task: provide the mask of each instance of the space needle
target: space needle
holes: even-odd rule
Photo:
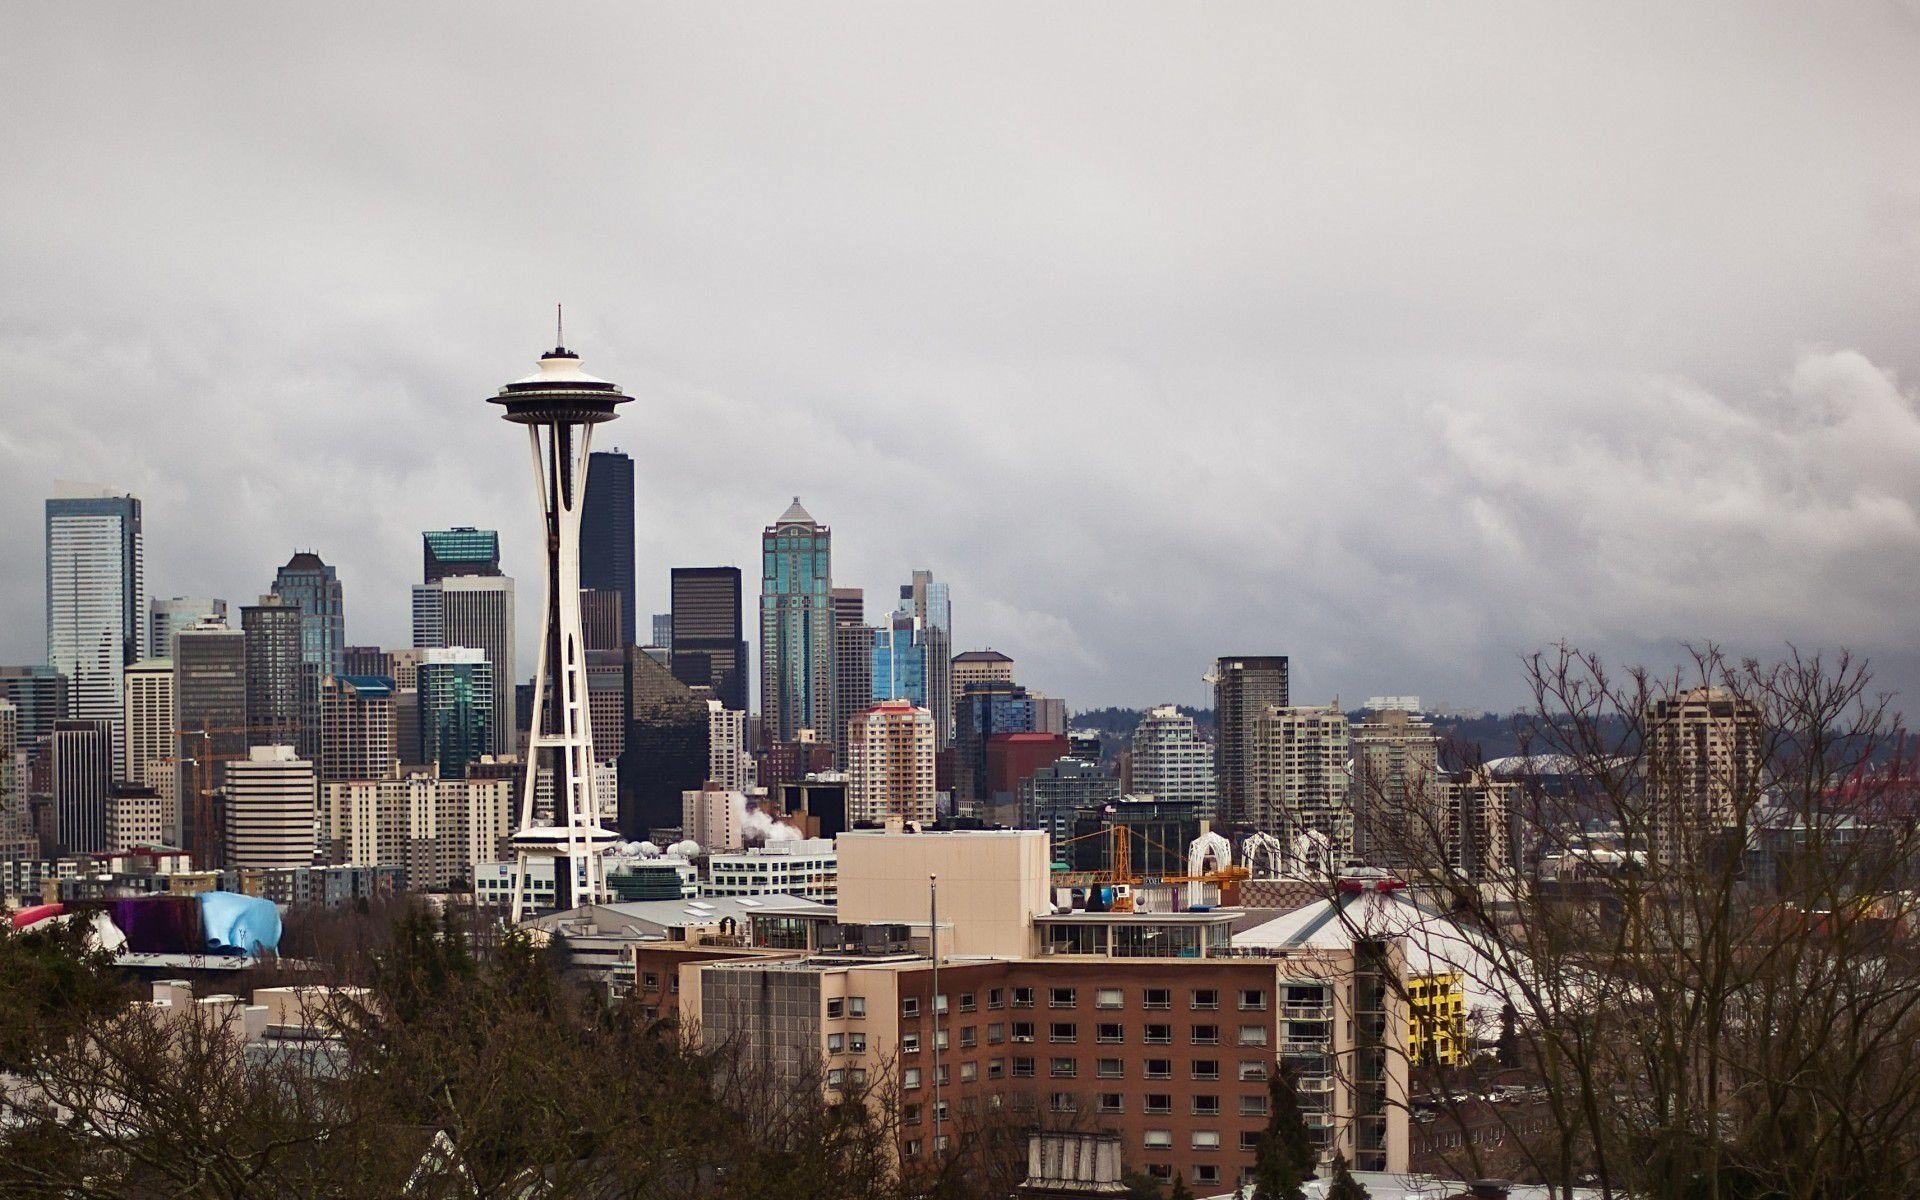
[[[631,400],[614,384],[581,371],[579,357],[564,347],[563,329],[557,325],[556,347],[539,358],[539,372],[503,386],[488,402],[502,406],[504,419],[528,427],[537,492],[545,528],[547,590],[533,701],[532,727],[518,829],[512,839],[516,857],[510,920],[517,924],[530,908],[529,864],[540,859],[553,863],[556,910],[601,900],[606,895],[601,853],[618,835],[600,825],[594,775],[585,646],[579,597],[580,529],[593,426],[616,418],[616,406]],[[536,786],[542,766],[552,768],[552,814],[537,811]]]

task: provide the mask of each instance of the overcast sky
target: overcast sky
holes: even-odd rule
[[[296,547],[339,565],[352,641],[402,645],[423,527],[498,526],[531,635],[537,607],[536,516],[523,436],[482,401],[550,345],[556,299],[585,365],[636,396],[606,438],[637,457],[641,613],[664,608],[670,565],[738,563],[758,588],[757,533],[797,494],[834,532],[835,582],[866,587],[874,609],[918,566],[951,581],[958,643],[1014,654],[1024,683],[1080,705],[1207,700],[1201,674],[1217,653],[1290,653],[1299,702],[1405,692],[1468,707],[1518,702],[1521,653],[1562,637],[1627,661],[1672,662],[1678,640],[1715,638],[1754,652],[1845,644],[1874,656],[1888,685],[1920,688],[1920,4],[1126,4],[801,6],[4,5],[0,22],[0,662],[44,660],[42,500],[58,477],[129,488],[145,500],[148,589],[251,600]]]

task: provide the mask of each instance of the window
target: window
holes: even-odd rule
[[[916,1033],[909,1033],[901,1035],[900,1046],[901,1052],[906,1054],[917,1053],[920,1049],[920,1036]]]
[[[1097,1077],[1115,1079],[1124,1078],[1124,1061],[1118,1058],[1102,1058],[1097,1060],[1096,1067]]]
[[[963,1062],[960,1069],[960,1082],[969,1083],[977,1081],[978,1077],[978,1064],[974,1062]]]
[[[866,1014],[866,999],[862,996],[852,996],[847,998],[847,1013],[850,1018],[864,1018]]]
[[[948,1048],[950,1043],[950,1035],[949,1030],[943,1028],[936,1030],[934,1040],[935,1044],[938,1049],[944,1050]]]
[[[1216,1164],[1198,1164],[1193,1167],[1194,1182],[1202,1184],[1217,1185],[1220,1180],[1220,1167]]]
[[[974,1048],[977,1044],[977,1034],[974,1025],[961,1028],[959,1045],[963,1048]]]
[[[905,1142],[904,1147],[904,1152],[907,1157],[918,1157],[922,1152],[922,1141],[918,1139],[912,1139]]]
[[[1172,1133],[1168,1130],[1147,1130],[1143,1136],[1143,1145],[1149,1149],[1166,1149],[1172,1146]]]
[[[1050,989],[1050,998],[1049,1003],[1051,1008],[1071,1008],[1077,1005],[1077,990],[1071,987]]]
[[[1101,988],[1096,991],[1095,1006],[1101,1009],[1117,1009],[1123,1007],[1124,1001],[1123,989],[1115,988]]]
[[[1220,1038],[1219,1027],[1213,1024],[1193,1025],[1191,1032],[1191,1039],[1193,1045],[1218,1045]]]
[[[1118,1023],[1102,1023],[1097,1026],[1097,1041],[1101,1042],[1118,1043],[1124,1041],[1124,1026]]]
[[[1050,1025],[1050,1041],[1056,1043],[1072,1043],[1077,1041],[1077,1026],[1070,1022],[1055,1022]]]
[[[1216,1117],[1220,1115],[1221,1109],[1220,1097],[1216,1095],[1196,1095],[1192,1097],[1191,1108],[1192,1114],[1198,1116]]]
[[[1118,1114],[1124,1112],[1124,1097],[1118,1093],[1100,1093],[1098,1099],[1098,1111],[1105,1114]]]
[[[922,1119],[922,1106],[918,1104],[905,1104],[902,1109],[902,1123],[909,1125],[918,1125]]]
[[[944,994],[939,994],[934,997],[933,1011],[937,1014],[943,1014],[947,1013],[949,1008],[948,997]]]
[[[904,998],[901,1003],[901,1013],[903,1017],[918,1017],[920,1009],[920,1004],[918,998]]]
[[[902,1087],[906,1090],[918,1089],[921,1085],[922,1074],[920,1068],[906,1068],[902,1073]]]
[[[848,1048],[851,1053],[860,1054],[866,1052],[867,1041],[866,1034],[862,1032],[853,1032],[848,1035]]]
[[[1192,992],[1191,999],[1191,1007],[1195,1010],[1216,1010],[1219,1006],[1219,994],[1218,989],[1197,989]]]
[[[1049,1101],[1049,1110],[1056,1113],[1069,1113],[1077,1111],[1077,1101],[1072,1093],[1064,1092],[1055,1092],[1050,1094]]]
[[[1167,1024],[1148,1024],[1145,1028],[1144,1042],[1151,1045],[1164,1045],[1172,1043],[1172,1026]]]
[[[1267,1078],[1268,1071],[1265,1063],[1258,1061],[1244,1061],[1239,1064],[1238,1078],[1242,1082],[1264,1082]]]
[[[1146,988],[1145,993],[1144,1007],[1150,1010],[1159,1009],[1168,1009],[1172,1008],[1171,989],[1167,988]]]
[[[1194,1150],[1219,1150],[1221,1143],[1221,1136],[1218,1130],[1197,1130],[1192,1133],[1190,1145]]]
[[[1220,1065],[1218,1060],[1194,1060],[1191,1069],[1192,1078],[1196,1080],[1218,1080],[1220,1076]]]
[[[988,993],[988,1008],[997,1009],[1004,1007],[1004,988],[991,988]]]
[[[988,1066],[988,1079],[995,1080],[1003,1078],[1005,1071],[1005,1060],[1000,1058],[990,1059]]]
[[[1147,1059],[1145,1063],[1144,1077],[1150,1079],[1171,1079],[1173,1075],[1172,1068],[1172,1061],[1168,1059]]]
[[[1269,1103],[1268,1098],[1265,1094],[1241,1095],[1239,1101],[1239,1111],[1241,1116],[1266,1116],[1269,1111]]]
[[[1170,1114],[1172,1110],[1172,1098],[1170,1094],[1147,1094],[1145,1097],[1143,1111],[1148,1114]]]
[[[1238,1044],[1245,1046],[1267,1046],[1269,1039],[1269,1032],[1267,1027],[1258,1025],[1240,1026]]]
[[[1014,1078],[1033,1078],[1036,1074],[1036,1063],[1034,1058],[1016,1056],[1013,1060],[1012,1073]]]
[[[834,1033],[827,1037],[827,1053],[832,1054],[840,1054],[844,1052],[845,1046],[844,1034]]]
[[[939,1085],[944,1086],[948,1084],[950,1080],[950,1065],[942,1063],[936,1070],[936,1081]]]
[[[838,998],[833,998],[826,1001],[826,1016],[830,1019],[843,1019],[845,1008],[845,1000]]]
[[[1055,1057],[1050,1060],[1050,1076],[1054,1078],[1077,1078],[1077,1062],[1074,1058],[1062,1057]]]
[[[1035,1038],[1035,1026],[1033,1022],[1027,1021],[1017,1021],[1012,1023],[1012,1037],[1014,1042],[1032,1042]]]
[[[1005,1040],[1006,1028],[1003,1023],[992,1023],[987,1026],[986,1040],[988,1045],[995,1045],[1002,1044]]]
[[[827,1083],[829,1087],[838,1088],[842,1086],[844,1082],[845,1071],[839,1068],[835,1068],[828,1071],[827,1076]]]
[[[657,973],[648,972],[643,975],[643,989],[650,991],[659,991],[660,978]]]
[[[1244,1011],[1265,1010],[1267,1006],[1266,994],[1264,990],[1258,989],[1244,989],[1240,991],[1239,1008]]]
[[[1013,991],[1013,1007],[1020,1008],[1032,1008],[1034,1004],[1034,989],[1030,987],[1015,987]]]
[[[960,994],[959,1003],[959,1011],[964,1012],[972,1012],[976,1010],[976,993],[969,992]]]

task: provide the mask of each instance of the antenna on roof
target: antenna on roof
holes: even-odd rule
[[[564,349],[563,316],[563,304],[556,303],[556,346]]]

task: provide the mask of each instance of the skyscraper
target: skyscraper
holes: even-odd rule
[[[54,722],[70,715],[69,679],[50,666],[29,665],[25,666],[0,666],[0,698],[12,703],[17,711],[19,747],[23,750],[31,748],[53,731]]]
[[[52,735],[51,766],[54,827],[54,842],[64,854],[97,853],[107,849],[107,821],[114,756],[113,721],[80,719],[57,721]]]
[[[580,594],[584,638],[589,651],[618,651],[626,642],[622,632],[621,593],[584,587]]]
[[[616,449],[589,455],[580,531],[579,587],[619,595],[620,631],[618,645],[637,643],[635,552],[635,481],[633,459]]]
[[[672,642],[672,613],[652,613],[651,622],[652,635],[649,644],[670,651]]]
[[[931,822],[936,816],[934,725],[930,712],[905,700],[888,700],[877,703],[853,720],[849,737],[848,814],[852,821],[882,821],[895,818],[905,821]]]
[[[496,530],[483,530],[472,527],[455,527],[451,529],[423,531],[423,582],[430,585],[453,576],[496,576],[501,574],[498,534]]]
[[[547,552],[545,602],[520,822],[514,840],[516,859],[511,917],[517,923],[529,906],[529,864],[544,860],[554,867],[556,905],[563,910],[579,902],[598,903],[606,893],[601,852],[615,837],[600,825],[600,807],[591,732],[587,652],[580,616],[581,534],[593,428],[617,417],[616,406],[630,400],[613,384],[583,372],[578,356],[559,345],[539,359],[539,372],[502,387],[490,402],[502,406],[504,419],[527,427],[539,477],[537,491]],[[536,823],[535,784],[542,770],[551,771],[554,799],[548,824]]]
[[[1348,767],[1352,752],[1349,719],[1335,704],[1322,707],[1295,707],[1270,705],[1259,727],[1255,743],[1256,765],[1250,784],[1249,823],[1280,840],[1288,869],[1315,875],[1342,867],[1353,854],[1354,836]]]
[[[703,787],[711,767],[709,739],[711,720],[706,690],[696,693],[640,648],[626,648],[628,726],[619,765],[619,828],[623,838],[642,841],[654,830],[677,826],[682,816],[682,793]]]
[[[148,618],[149,622],[148,653],[155,658],[172,657],[172,637],[180,630],[189,627],[203,618],[214,617],[224,622],[228,616],[227,601],[209,597],[152,597],[149,602]]]
[[[159,789],[162,785],[151,781],[172,768],[178,748],[175,723],[173,661],[169,658],[142,659],[128,668],[125,681],[126,707],[123,731],[124,750],[118,777],[126,781]],[[162,801],[170,801],[174,795],[174,784],[166,785]],[[174,825],[169,821],[166,833],[171,837]]]
[[[312,552],[302,551],[295,554],[278,570],[271,591],[302,612],[302,661],[316,665],[324,674],[344,674],[344,651],[346,644],[343,590],[335,569]]]
[[[267,745],[252,747],[246,757],[227,764],[226,839],[227,866],[238,869],[270,869],[309,866],[314,862],[317,795],[315,764],[298,758],[291,746]]]
[[[419,736],[425,761],[437,764],[437,774],[444,779],[464,779],[468,765],[488,753],[497,706],[493,667],[482,650],[464,647],[427,649],[416,671]]]
[[[1216,781],[1219,819],[1228,826],[1242,827],[1254,824],[1252,782],[1258,769],[1259,726],[1270,707],[1290,705],[1289,664],[1286,656],[1226,656],[1218,659],[1209,677],[1213,683],[1216,724]]]
[[[944,750],[951,744],[953,719],[952,640],[952,618],[948,584],[934,580],[930,570],[914,570],[910,583],[901,588],[902,608],[909,606],[921,625],[927,645],[927,703],[935,717],[938,748]]]
[[[251,745],[311,745],[311,736],[301,736],[310,706],[303,703],[303,678],[319,669],[304,662],[302,647],[303,616],[300,610],[276,594],[261,595],[257,604],[241,606],[241,628],[244,640],[246,680],[246,718]]]
[[[1354,850],[1368,865],[1393,869],[1431,866],[1445,836],[1447,798],[1437,764],[1439,739],[1428,722],[1417,720],[1403,710],[1393,709],[1370,714],[1370,719],[1352,729]]]
[[[1698,687],[1652,701],[1645,712],[1645,783],[1648,801],[1651,848],[1659,864],[1688,868],[1711,859],[1717,853],[1738,851],[1728,840],[1765,788],[1763,734],[1760,710],[1752,701],[1725,687]]]
[[[444,579],[437,585],[442,593],[442,626],[438,646],[480,649],[493,668],[493,712],[490,728],[490,751],[501,756],[515,751],[511,683],[517,676],[515,630],[515,584],[508,576],[458,576]]]
[[[743,637],[742,576],[738,567],[675,567],[670,572],[671,607],[669,636],[664,644],[671,646],[672,675],[690,687],[708,687],[727,708],[748,712],[747,648]]]
[[[1151,708],[1135,728],[1131,741],[1131,790],[1169,803],[1192,803],[1203,816],[1212,816],[1216,801],[1214,748],[1198,736],[1193,718],[1170,705]]]
[[[977,804],[989,802],[991,791],[987,774],[987,748],[989,740],[996,734],[1034,732],[1036,728],[1034,700],[1025,688],[1010,682],[988,680],[969,684],[965,692],[956,697],[955,760],[954,792],[956,801]]]
[[[874,697],[873,674],[875,629],[865,622],[863,589],[836,587],[831,592],[835,615],[835,651],[832,693],[834,700],[835,763],[844,769],[847,761],[847,730],[852,719],[872,704]]]
[[[337,676],[322,681],[320,700],[320,747],[319,774],[323,781],[374,780],[392,778],[398,773],[396,694],[391,680],[381,677]]]
[[[45,504],[47,663],[69,681],[69,715],[80,720],[107,720],[117,744],[124,703],[123,680],[126,666],[146,656],[143,545],[141,503],[135,496],[65,487]]]
[[[221,839],[224,829],[216,806],[227,763],[245,756],[248,747],[245,633],[208,618],[176,634],[173,655],[178,810],[180,815],[179,844],[193,855],[197,866],[223,866]]]
[[[953,657],[949,668],[952,694],[957,702],[971,684],[984,682],[1014,683],[1014,660],[1006,654],[990,649],[963,652]]]
[[[838,740],[829,728],[833,720],[832,677],[834,634],[830,571],[831,528],[817,523],[796,498],[786,511],[763,531],[763,584],[761,604],[761,708],[765,743],[795,741],[802,729],[814,729],[829,743]]]

